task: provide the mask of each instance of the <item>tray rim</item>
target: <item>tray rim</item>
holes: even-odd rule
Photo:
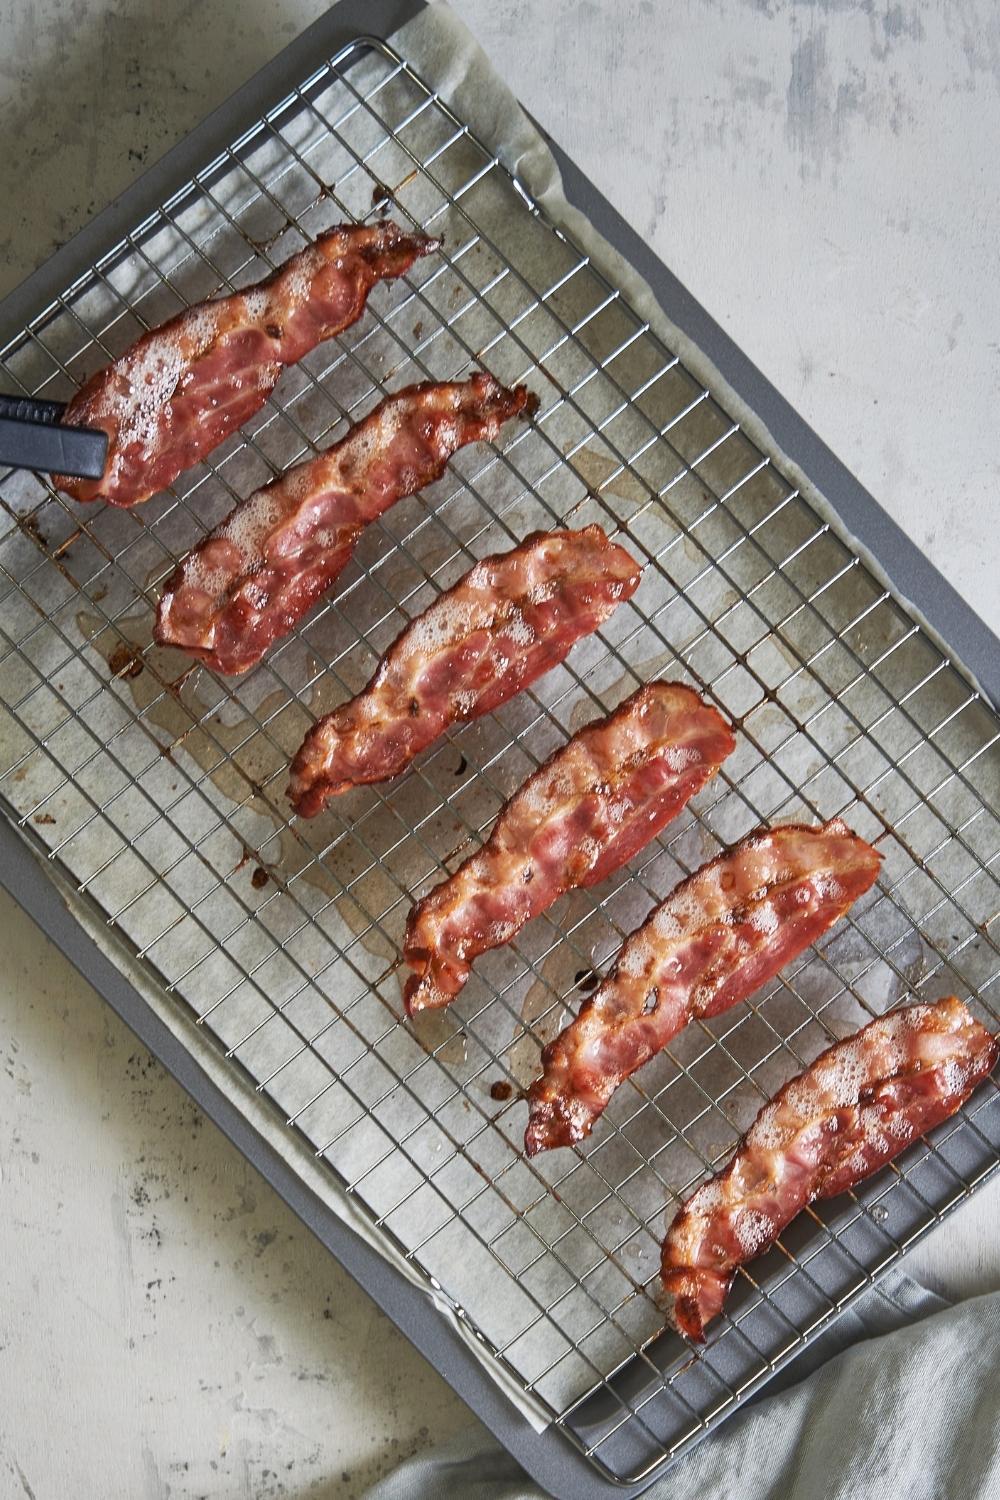
[[[493,1380],[467,1343],[429,1298],[322,1202],[223,1092],[73,915],[54,869],[13,824],[0,819],[0,884],[261,1175],[530,1475],[552,1495],[597,1500],[608,1495],[637,1496],[665,1472],[672,1460],[667,1456],[639,1483],[627,1483],[601,1474],[553,1423],[539,1434]],[[529,115],[556,159],[567,200],[582,212],[646,280],[666,315],[695,343],[766,427],[778,447],[807,473],[849,532],[874,559],[891,584],[967,671],[990,706],[1000,705],[1000,640],[948,581],[536,120]],[[0,345],[23,326],[128,230],[151,213],[223,147],[242,133],[321,61],[366,38],[382,42],[429,6],[426,0],[339,0],[181,139],[0,302]],[[752,1384],[756,1392],[839,1314],[839,1309],[820,1322],[791,1354]]]

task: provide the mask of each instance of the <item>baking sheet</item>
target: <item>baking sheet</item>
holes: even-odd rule
[[[935,848],[935,822],[975,816],[971,838],[982,861],[996,858],[997,767],[988,712],[834,536],[819,532],[803,477],[771,465],[753,472],[752,443],[725,441],[721,410],[698,393],[714,376],[659,315],[643,285],[564,203],[549,151],[453,17],[438,6],[403,31],[399,49],[486,139],[640,311],[636,320],[614,296],[595,318],[596,284],[573,247],[524,215],[512,239],[512,188],[459,133],[432,165],[455,186],[481,174],[462,196],[529,285],[550,287],[544,305],[527,310],[498,258],[480,241],[460,263],[480,290],[475,345],[498,375],[522,375],[524,347],[545,355],[541,382],[583,379],[587,360],[571,345],[547,354],[562,324],[588,319],[582,341],[598,373],[547,424],[547,444],[528,433],[507,440],[513,471],[486,454],[465,455],[434,493],[392,515],[369,546],[376,590],[352,573],[336,603],[234,695],[201,672],[178,695],[163,689],[177,669],[149,646],[149,600],[175,552],[228,504],[335,424],[354,398],[364,407],[380,359],[398,384],[425,371],[451,375],[466,354],[398,292],[398,327],[421,363],[401,369],[396,338],[362,324],[353,358],[322,374],[337,404],[308,385],[286,395],[295,424],[262,419],[255,448],[238,446],[189,483],[187,505],[153,501],[138,520],[106,511],[82,540],[47,510],[39,597],[54,624],[18,653],[9,695],[31,691],[27,662],[49,688],[33,690],[29,720],[5,742],[4,794],[203,1023],[202,1028],[136,964],[132,979],[305,1179],[387,1254],[386,1229],[418,1285],[435,1276],[465,1313],[456,1323],[538,1427],[590,1388],[659,1328],[659,1312],[641,1289],[653,1274],[664,1199],[696,1178],[797,1063],[865,1017],[848,984],[876,1011],[941,974],[941,944],[960,944],[963,987],[986,989],[995,976],[995,949],[970,929],[996,909],[990,882],[945,909],[913,902],[921,934],[883,903],[796,974],[794,991],[776,985],[708,1057],[703,1032],[648,1069],[641,1094],[626,1089],[582,1165],[555,1157],[527,1167],[517,1155],[524,1107],[496,1108],[492,1083],[528,1081],[541,1042],[657,893],[747,827],[748,805],[788,817],[839,806],[854,784],[878,788],[852,822],[873,837],[880,817],[909,820],[893,878],[934,849],[934,879],[959,887],[970,872],[965,847]],[[398,978],[385,975],[406,912],[401,886],[420,884],[558,739],[644,677],[684,666],[699,679],[721,683],[759,745],[783,745],[776,772],[750,747],[737,773],[753,795],[711,797],[675,826],[636,880],[622,879],[599,909],[581,896],[510,953],[486,962],[464,1005],[417,1036],[396,1025]],[[359,685],[405,613],[413,613],[478,555],[557,515],[606,521],[609,506],[651,552],[668,559],[670,590],[636,599],[647,619],[620,611],[606,634],[574,655],[575,681],[559,673],[491,723],[465,729],[395,792],[359,796],[347,819],[293,832],[279,816],[285,763],[311,713]],[[171,267],[186,296],[200,295],[189,247],[228,213],[280,260],[294,246],[270,239],[271,217],[235,165],[202,197],[177,206],[175,223],[73,304],[75,316],[99,328],[122,297],[151,317],[170,314],[160,274]],[[417,219],[441,206],[427,172],[408,177],[408,152],[426,161],[440,147],[440,118],[418,115],[383,155],[375,123],[359,110],[352,142]],[[828,765],[859,716],[868,727],[908,693],[914,722],[896,752],[927,789],[976,754],[927,820],[870,737],[832,777]],[[620,473],[616,453],[641,447],[643,426],[630,411],[612,418],[617,380],[636,390],[653,347],[642,322],[654,323],[687,367],[652,375],[644,411],[688,445],[687,458],[710,451],[694,476],[667,446],[654,443]],[[706,488],[740,498],[742,521],[778,532],[795,588],[783,599],[749,548],[740,556],[722,510],[706,507]],[[281,137],[336,182],[349,164],[320,122],[344,107],[318,92],[317,112],[281,122]],[[210,1026],[352,1185],[347,1195],[203,1035]],[[281,144],[268,137],[253,165],[310,229],[323,221],[308,180],[284,181]],[[858,614],[850,650],[873,672],[814,737],[783,743],[787,724],[811,721],[846,685],[843,637]],[[793,640],[766,637],[740,599],[749,592],[776,617],[823,585],[822,616],[803,609]],[[746,681],[725,652],[783,681],[805,660],[813,665],[769,704],[740,705]],[[441,278],[425,290],[442,326],[462,320],[462,278]],[[27,475],[4,483],[6,505],[33,513],[40,499]],[[33,734],[77,771],[77,787],[48,785],[54,758],[33,752]],[[79,329],[46,335],[46,351],[72,365]],[[384,58],[352,68],[351,85],[363,95],[378,82]],[[350,203],[353,212],[371,212],[371,179],[355,172]],[[112,819],[93,816],[86,796],[111,797],[110,775],[121,779]],[[463,758],[481,771],[467,806],[454,778]],[[948,721],[947,756],[928,744],[926,728]],[[122,348],[137,330],[118,314],[107,333]],[[385,863],[369,871],[358,828],[382,850]],[[743,430],[768,445],[751,416],[724,402]],[[113,738],[113,762],[94,753],[94,729]],[[0,545],[30,552],[39,540],[20,530]],[[34,560],[17,552],[4,565],[25,580]],[[461,473],[503,519],[489,524]],[[535,1384],[549,1408],[526,1396],[514,1372]],[[666,507],[650,506],[648,485],[665,491]],[[469,1325],[507,1352],[498,1361]],[[116,679],[95,704],[92,682]],[[552,441],[569,460],[551,471]],[[170,752],[150,761],[150,736]]]

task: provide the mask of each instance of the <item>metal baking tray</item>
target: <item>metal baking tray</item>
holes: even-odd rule
[[[837,513],[817,508],[636,313],[498,160],[389,46],[359,32],[390,34],[419,5],[344,1],[310,29],[1,305],[0,369],[7,388],[55,399],[181,305],[255,278],[330,221],[381,213],[387,185],[395,215],[445,234],[446,250],[374,297],[362,323],[285,375],[262,415],[165,494],[132,513],[70,504],[35,475],[0,475],[0,880],[539,1482],[556,1495],[634,1494],[745,1400],[913,1241],[995,1169],[1000,1151],[998,1087],[986,1084],[959,1116],[855,1193],[800,1218],[770,1255],[747,1268],[703,1351],[665,1332],[654,1298],[658,1241],[677,1200],[719,1162],[771,1091],[830,1041],[902,998],[956,992],[997,1025],[1000,742],[1000,650],[992,635],[556,146],[568,196],[646,278],[669,317],[708,357]],[[582,1150],[522,1158],[523,1101],[541,1043],[562,1023],[627,932],[682,874],[760,821],[843,814],[886,855],[880,884],[837,931],[745,1006],[688,1032],[622,1091]],[[453,1012],[410,1028],[402,1019],[395,959],[409,900],[490,823],[504,796],[575,727],[655,673],[687,677],[740,723],[740,748],[711,789],[615,881],[564,901],[505,952],[488,957]],[[239,497],[409,378],[453,376],[479,363],[540,392],[539,416],[495,447],[462,453],[446,478],[372,527],[333,595],[255,671],[232,684],[151,645],[151,603],[175,559]],[[398,626],[481,554],[568,516],[619,530],[648,565],[639,594],[563,666],[492,718],[458,729],[398,784],[360,791],[308,826],[291,819],[284,798],[287,761],[311,716],[359,685]],[[195,1023],[365,1216],[385,1254],[350,1230],[198,1065],[184,1041]],[[170,1028],[125,977],[126,956],[173,1006]],[[499,1371],[549,1423],[539,1434],[494,1376]],[[100,948],[79,921],[84,914],[109,935]]]

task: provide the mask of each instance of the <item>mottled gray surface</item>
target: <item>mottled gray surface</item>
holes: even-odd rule
[[[458,9],[529,106],[997,629],[1000,625],[996,590],[1000,368],[999,216],[993,155],[1000,125],[1000,16],[990,0],[885,5],[871,0],[695,0],[666,4],[573,0],[455,0]],[[7,963],[0,989],[0,1255],[7,1277],[0,1319],[0,1494],[50,1497],[99,1492],[147,1497],[318,1495],[348,1497],[400,1455],[464,1423],[463,1408],[69,969],[4,897],[0,911]],[[309,0],[161,4],[151,0],[0,0],[1,292],[9,288],[324,7]],[[998,1285],[994,1189],[977,1198],[908,1263],[954,1294]]]

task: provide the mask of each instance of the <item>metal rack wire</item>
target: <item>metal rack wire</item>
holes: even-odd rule
[[[850,1198],[803,1216],[768,1257],[748,1267],[706,1350],[693,1353],[663,1329],[655,1294],[658,1239],[676,1201],[724,1158],[765,1097],[834,1038],[910,994],[959,993],[995,1025],[1000,964],[1000,725],[993,711],[828,518],[817,511],[449,109],[388,46],[360,42],[319,69],[41,313],[0,355],[5,380],[29,394],[63,398],[145,328],[214,292],[247,284],[333,221],[392,214],[445,237],[445,252],[374,295],[362,322],[287,373],[259,419],[137,513],[72,505],[37,477],[11,472],[0,480],[0,796],[9,815],[310,1148],[383,1233],[387,1251],[420,1268],[498,1363],[611,1481],[643,1480],[715,1422],[996,1165],[1000,1144],[996,1085],[987,1084],[961,1116]],[[682,875],[760,822],[841,814],[885,854],[882,880],[833,935],[747,1005],[689,1030],[620,1092],[582,1149],[524,1160],[522,1099],[539,1053],[627,933]],[[716,782],[631,868],[593,893],[576,893],[483,963],[454,1013],[405,1025],[393,967],[410,901],[490,825],[505,797],[565,736],[653,675],[685,676],[740,724],[740,747]],[[410,379],[452,377],[481,364],[540,393],[534,424],[455,460],[446,478],[370,527],[334,594],[248,676],[228,683],[151,644],[152,603],[175,562],[236,500]],[[309,825],[293,819],[284,800],[287,764],[311,718],[359,687],[399,626],[482,555],[568,517],[621,533],[646,568],[639,593],[561,667],[490,719],[458,729],[398,784],[359,791]]]

